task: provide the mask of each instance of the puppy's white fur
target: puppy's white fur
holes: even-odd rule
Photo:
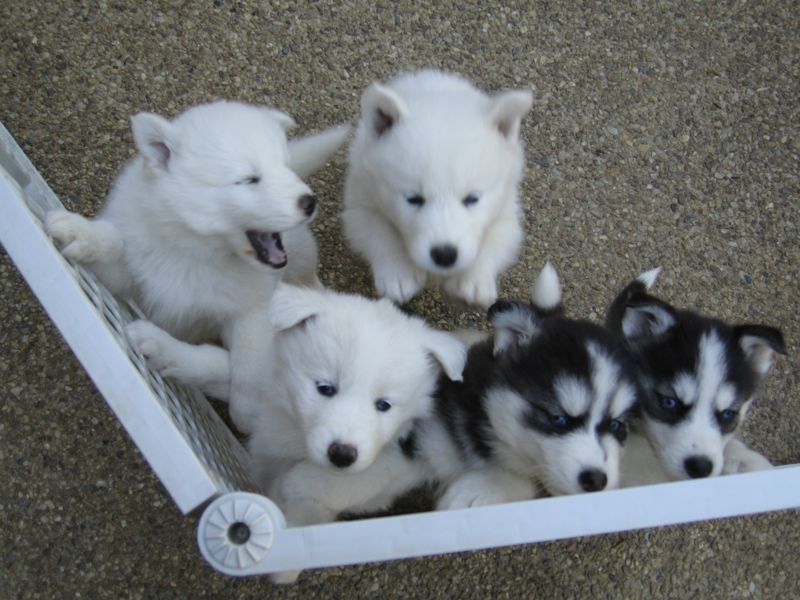
[[[401,493],[428,479],[424,462],[405,457],[398,441],[410,432],[415,422],[428,416],[440,370],[452,379],[460,379],[466,358],[464,346],[455,336],[429,328],[422,320],[405,315],[388,300],[373,301],[359,296],[280,284],[269,309],[270,328],[263,330],[262,342],[273,350],[270,362],[262,365],[271,383],[262,390],[265,399],[241,410],[254,424],[248,446],[252,458],[251,471],[255,479],[282,508],[291,526],[331,521],[341,512],[384,509]],[[135,335],[144,333],[155,350],[149,357],[154,364],[166,365],[164,373],[223,394],[229,358],[223,349],[213,352],[179,341],[145,323],[128,326]],[[336,466],[329,455],[333,444],[350,446],[358,454],[351,464]]]
[[[460,379],[466,358],[465,346],[455,336],[428,328],[422,320],[404,314],[388,300],[373,301],[358,296],[281,284],[274,294],[268,314],[268,325],[254,335],[263,348],[257,353],[267,361],[260,365],[269,384],[260,389],[261,395],[233,405],[232,416],[253,432],[247,445],[251,456],[250,473],[271,499],[280,506],[290,527],[332,521],[340,512],[369,512],[388,507],[398,496],[430,479],[425,463],[406,456],[399,441],[410,432],[417,420],[428,416],[440,370],[453,379]],[[193,345],[177,340],[152,324],[142,321],[130,324],[126,330],[140,348],[146,348],[150,365],[169,375],[224,399],[230,390],[233,355],[218,347]],[[329,454],[334,443],[354,448],[357,454],[352,464],[336,466]],[[272,575],[274,583],[293,583],[299,575],[299,570]]]
[[[191,108],[170,121],[152,113],[139,113],[130,120],[138,154],[120,172],[99,215],[93,220],[62,210],[51,212],[46,219],[46,229],[61,244],[64,255],[91,268],[111,292],[136,302],[153,323],[179,338],[190,341],[220,339],[241,359],[234,362],[233,396],[254,393],[264,382],[260,379],[259,339],[253,339],[278,280],[316,284],[316,245],[306,224],[312,214],[298,200],[312,191],[300,178],[318,169],[343,142],[349,128],[345,126],[287,143],[285,131],[295,124],[291,118],[275,109],[227,101],[219,101]],[[281,234],[289,264],[281,270],[258,260],[247,231]]]
[[[510,91],[489,97],[461,77],[433,71],[425,71],[399,76],[385,85],[374,83],[362,94],[362,114],[349,155],[349,167],[345,188],[344,228],[350,245],[369,262],[378,294],[402,303],[412,297],[431,280],[439,280],[448,294],[468,303],[488,307],[497,297],[496,278],[515,261],[523,237],[517,188],[522,175],[524,159],[519,137],[520,121],[533,104],[530,90]],[[452,264],[436,263],[435,249],[450,248]]]

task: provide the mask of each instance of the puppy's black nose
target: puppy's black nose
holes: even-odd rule
[[[317,203],[317,199],[314,195],[308,194],[304,194],[299,198],[298,203],[300,210],[304,212],[306,216],[311,216],[314,212]]]
[[[345,468],[351,465],[356,461],[358,454],[357,449],[353,446],[336,442],[329,445],[327,453],[328,457],[332,464],[339,468]]]
[[[709,476],[713,469],[713,462],[704,456],[697,455],[688,457],[684,462],[684,468],[689,477],[694,478],[703,478]]]
[[[449,244],[438,246],[436,246],[431,249],[430,254],[432,259],[435,264],[441,267],[450,267],[456,262],[458,255],[458,251],[456,247]]]
[[[605,488],[607,484],[607,477],[605,473],[598,469],[588,469],[581,472],[578,477],[581,487],[587,492],[599,491]]]

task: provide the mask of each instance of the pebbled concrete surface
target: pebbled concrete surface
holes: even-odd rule
[[[82,3],[8,0],[0,6],[0,118],[68,207],[89,215],[97,210],[115,172],[132,152],[127,116],[144,109],[172,116],[193,103],[224,96],[275,105],[293,115],[303,131],[357,118],[359,93],[370,81],[424,65],[462,72],[487,89],[530,86],[545,98],[523,123],[529,163],[523,189],[528,239],[521,262],[502,280],[505,297],[523,297],[542,263],[550,258],[561,272],[570,313],[598,320],[617,286],[648,267],[665,267],[657,292],[667,299],[737,321],[767,322],[783,329],[791,356],[779,360],[746,427],[745,438],[777,463],[800,463],[798,374],[798,143],[800,15],[792,3],[731,1],[724,3],[641,2],[632,7],[585,2],[440,2],[425,8],[408,1],[273,3],[220,0],[189,3],[102,1],[83,7]],[[425,597],[785,598],[799,594],[800,523],[796,511],[517,548],[311,572],[292,588],[273,588],[266,579],[231,580],[206,567],[194,545],[196,519],[179,515],[30,293],[6,255],[0,257],[0,511],[0,590],[9,598],[228,598]],[[365,269],[346,251],[338,221],[344,165],[342,156],[310,181],[325,203],[315,228],[321,244],[323,281],[335,288],[371,292]],[[479,314],[462,315],[429,292],[411,306],[443,327],[482,321]]]

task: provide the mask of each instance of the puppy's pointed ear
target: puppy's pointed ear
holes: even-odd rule
[[[405,104],[401,98],[390,89],[377,83],[372,83],[365,91],[362,96],[361,103],[362,118],[370,130],[376,137],[380,137],[392,128],[398,121],[406,116],[408,112]]]
[[[649,337],[659,336],[674,326],[677,321],[677,313],[673,307],[664,302],[646,294],[638,294],[622,309],[621,322],[621,333],[625,338],[634,341]]]
[[[533,93],[529,90],[515,90],[502,93],[492,98],[489,114],[491,124],[508,140],[514,141],[519,137],[520,124],[523,117],[531,108],[533,104]]]
[[[748,362],[762,377],[766,375],[771,367],[775,353],[785,355],[786,351],[782,334],[778,329],[769,326],[744,324],[734,327],[734,335],[743,351]]]
[[[278,286],[270,301],[269,316],[271,325],[278,331],[283,331],[296,326],[314,317],[320,310],[319,292],[311,288],[305,288],[283,283]]]
[[[661,267],[657,267],[641,274],[634,280],[629,283],[625,287],[616,297],[609,306],[606,315],[605,323],[607,328],[618,335],[623,333],[623,318],[630,306],[642,303],[647,303],[654,298],[646,293],[652,287],[661,271]]]
[[[524,304],[500,300],[491,306],[488,313],[488,319],[494,330],[494,347],[493,352],[495,356],[509,352],[513,352],[531,341],[538,331],[538,320],[532,308]]]
[[[130,120],[132,133],[137,150],[141,153],[147,163],[152,167],[165,170],[172,156],[176,136],[175,127],[167,120],[160,116],[153,113],[142,112],[132,116]]]
[[[442,368],[447,377],[453,381],[462,381],[463,370],[466,362],[466,347],[455,335],[445,332],[426,328],[422,343],[424,348],[435,358]]]

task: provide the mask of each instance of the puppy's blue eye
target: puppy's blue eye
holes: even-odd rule
[[[731,409],[727,409],[719,412],[719,417],[722,422],[730,422],[735,419],[737,415],[736,411]]]
[[[473,194],[468,194],[462,201],[462,202],[465,207],[469,207],[478,203],[479,199],[477,195]]]
[[[562,415],[551,415],[550,420],[552,425],[558,428],[562,428],[567,426],[567,420],[566,416]]]
[[[390,410],[393,406],[386,400],[381,398],[375,401],[375,408],[380,412],[386,412]]]
[[[335,385],[325,382],[316,382],[316,388],[319,394],[328,397],[333,397],[338,391]]]
[[[624,423],[617,419],[615,419],[610,421],[608,426],[609,430],[613,433],[620,431],[624,428]]]
[[[418,194],[407,197],[407,202],[412,205],[420,207],[425,204],[425,198]]]
[[[251,176],[237,182],[237,185],[241,185],[245,184],[250,185],[258,184],[260,181],[260,177],[258,176]]]
[[[673,411],[679,408],[680,402],[677,398],[669,396],[660,396],[659,401],[661,408],[667,411]]]

